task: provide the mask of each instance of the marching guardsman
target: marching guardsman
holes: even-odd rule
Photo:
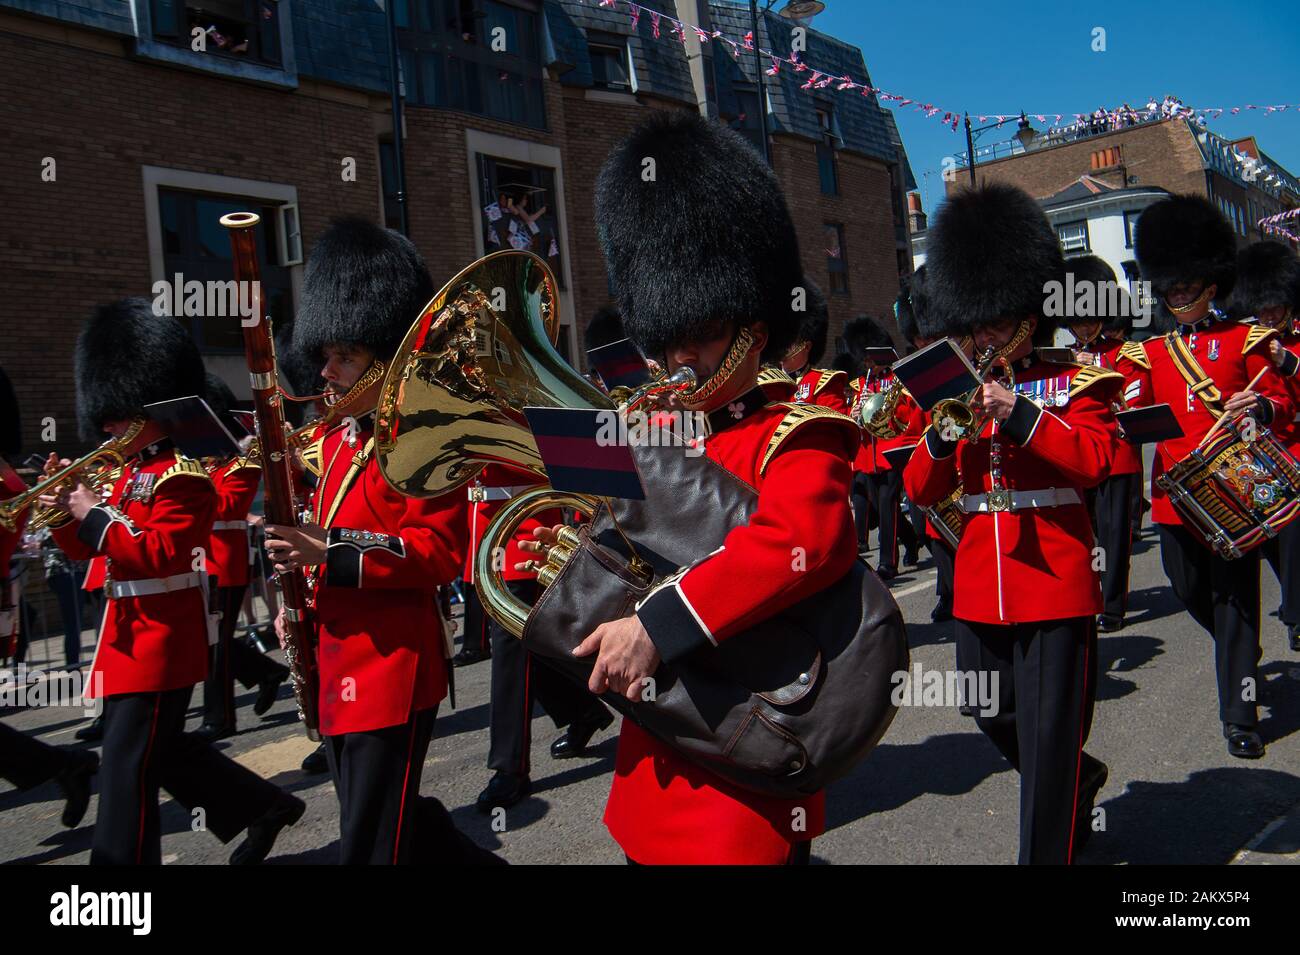
[[[217,496],[217,509],[207,555],[207,573],[216,580],[216,606],[221,615],[217,642],[212,648],[208,677],[204,686],[204,721],[197,733],[213,741],[236,733],[234,686],[236,678],[247,688],[259,689],[252,711],[261,717],[274,704],[279,686],[289,678],[289,669],[233,637],[250,576],[250,545],[248,516],[261,483],[260,461],[244,452],[224,460],[205,461]],[[236,401],[225,381],[210,373],[207,377],[207,398],[210,407],[235,436],[243,432],[231,413]]]
[[[707,649],[840,579],[857,559],[848,500],[850,477],[848,461],[859,434],[847,417],[816,405],[769,404],[756,383],[761,359],[785,355],[799,332],[801,316],[791,308],[793,289],[802,285],[797,238],[777,178],[741,136],[694,113],[665,112],[647,121],[614,149],[597,179],[596,218],[602,225],[602,247],[628,333],[646,355],[662,362],[668,374],[687,364],[696,370],[700,384],[683,403],[707,416],[711,427],[703,447],[709,458],[758,490],[757,504],[748,524],[731,530],[726,546],[652,592],[631,615],[599,626],[575,652],[596,659],[590,689],[636,696],[660,663]],[[789,863],[809,860],[809,841],[824,829],[824,794],[797,800],[766,798],[729,784],[624,719],[604,823],[630,860],[637,863]],[[640,173],[646,156],[656,159],[658,176],[647,183]],[[806,548],[806,570],[792,570],[792,548]],[[670,208],[690,208],[692,216],[665,214]],[[726,230],[707,225],[720,217],[729,222]]]
[[[870,317],[862,316],[846,325],[845,338],[851,353],[860,360],[867,370],[854,389],[858,400],[854,407],[856,423],[861,426],[862,443],[855,459],[856,469],[865,476],[866,490],[879,534],[879,554],[875,572],[886,582],[897,576],[899,568],[899,536],[903,539],[904,564],[915,566],[919,544],[910,523],[903,521],[901,516],[902,476],[886,456],[886,452],[917,444],[924,427],[924,413],[904,389],[893,390],[896,382],[889,365],[875,361],[867,355],[867,349],[892,347],[892,341],[887,331]],[[883,438],[865,426],[860,414],[861,404],[873,394],[888,394],[895,400],[892,418],[896,434]]]
[[[1122,392],[1123,378],[1102,368],[1047,363],[1034,356],[1035,340],[1050,343],[1053,329],[1042,313],[1046,285],[1061,278],[1063,264],[1057,237],[1038,204],[1018,188],[989,184],[952,195],[932,223],[928,247],[925,309],[929,320],[955,338],[972,333],[979,354],[998,354],[1014,369],[1014,388],[987,378],[975,397],[976,421],[965,433],[938,410],[903,475],[910,498],[924,507],[938,503],[960,477],[965,525],[955,559],[954,618],[978,659],[965,661],[998,689],[992,706],[977,706],[976,723],[1020,774],[1020,863],[1070,863],[1090,832],[1092,803],[1107,777],[1105,765],[1082,750],[1090,729],[1097,669],[1095,616],[1101,608],[1100,586],[1093,564],[1093,536],[1084,494],[1109,472],[1118,438],[1111,404]]]
[[[65,800],[61,821],[66,828],[78,827],[88,806],[90,795],[90,778],[98,771],[99,759],[94,753],[50,746],[0,722],[0,776],[20,790],[28,790],[51,780],[55,781]],[[29,489],[5,458],[17,456],[21,450],[20,417],[16,397],[6,376],[0,369],[0,501],[5,501]],[[17,608],[8,603],[8,588],[5,577],[11,559],[21,539],[27,516],[25,512],[19,515],[12,530],[0,525],[0,641],[9,636],[18,627]]]
[[[1123,439],[1119,444],[1110,473],[1089,496],[1103,563],[1100,571],[1104,606],[1097,620],[1098,631],[1113,632],[1122,629],[1126,611],[1135,516],[1140,522],[1137,506],[1142,499],[1144,474],[1140,447]],[[1081,362],[1113,370],[1131,327],[1131,310],[1122,306],[1130,300],[1127,289],[1120,287],[1110,266],[1093,254],[1069,259],[1066,264],[1067,272],[1072,273],[1075,290],[1091,286],[1094,291],[1095,315],[1071,317],[1066,324],[1075,340],[1076,358]],[[1109,314],[1110,302],[1119,303],[1118,314]],[[1116,404],[1116,410],[1123,410],[1122,400]]]
[[[805,291],[805,308],[796,341],[782,358],[779,366],[796,382],[792,401],[802,404],[816,404],[847,415],[850,410],[846,396],[848,376],[840,371],[815,367],[825,354],[829,321],[828,304],[818,285],[805,277],[803,284]]]
[[[319,468],[309,523],[297,528],[268,524],[266,548],[278,571],[302,567],[308,571],[318,637],[320,729],[340,806],[340,863],[394,864],[414,861],[420,815],[419,784],[437,710],[448,689],[448,661],[436,589],[461,574],[467,537],[464,492],[427,500],[404,498],[384,481],[374,455],[374,409],[383,380],[376,381],[349,405],[349,416],[334,424],[304,458]],[[334,222],[319,239],[309,258],[294,333],[294,348],[322,362],[321,376],[331,391],[344,395],[378,362],[392,357],[409,327],[436,290],[414,245],[400,234],[355,217]]]
[[[103,743],[98,812],[91,852],[91,864],[160,864],[159,786],[188,809],[203,809],[206,827],[225,843],[246,829],[249,835],[231,857],[232,864],[255,863],[264,859],[281,829],[301,818],[305,804],[226,757],[198,736],[183,731],[193,684],[205,680],[214,628],[208,612],[207,576],[201,571],[217,503],[211,478],[198,462],[180,455],[159,425],[145,417],[145,404],[205,393],[204,369],[194,342],[177,319],[155,315],[147,299],[135,298],[98,308],[80,334],[76,350],[77,408],[87,439],[102,431],[125,441],[125,463],[106,501],[84,484],[42,497],[42,504],[68,512],[52,533],[71,559],[93,559],[88,584],[104,587],[107,605],[86,696],[103,699]],[[63,464],[51,453],[47,473]]]
[[[1131,408],[1167,402],[1181,427],[1184,437],[1158,442],[1153,466],[1152,517],[1160,535],[1162,563],[1174,591],[1197,623],[1213,636],[1220,716],[1230,755],[1259,759],[1266,749],[1256,727],[1260,626],[1259,549],[1230,561],[1216,554],[1195,530],[1184,525],[1165,492],[1154,479],[1193,452],[1224,412],[1231,419],[1246,413],[1263,427],[1289,421],[1293,411],[1280,378],[1271,370],[1270,345],[1278,333],[1269,327],[1232,322],[1215,305],[1230,296],[1236,277],[1236,238],[1233,228],[1210,201],[1197,196],[1179,195],[1147,207],[1139,220],[1135,245],[1140,274],[1158,300],[1158,325],[1165,335],[1122,346],[1116,365],[1129,381],[1124,394]],[[1253,390],[1246,388],[1258,373],[1267,371]]]
[[[1266,240],[1249,245],[1239,254],[1237,279],[1231,310],[1234,318],[1277,330],[1278,339],[1269,345],[1271,359],[1285,383],[1293,412],[1292,422],[1276,419],[1270,428],[1292,455],[1300,459],[1300,260],[1292,249],[1281,242]],[[1290,650],[1300,652],[1300,521],[1292,521],[1275,537],[1265,542],[1262,549],[1278,578],[1281,591],[1280,619],[1287,627]]]

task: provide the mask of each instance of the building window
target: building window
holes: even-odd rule
[[[720,108],[719,116],[729,127],[749,140],[761,157],[763,152],[761,122],[759,111],[759,99],[757,91],[753,89],[732,88],[735,112],[729,112],[724,108]]]
[[[541,26],[538,12],[493,0],[393,0],[407,102],[411,104],[455,109],[534,128],[546,127],[540,43]]]
[[[279,24],[278,0],[151,0],[150,12],[154,39],[193,50],[197,36],[203,36],[204,52],[279,67],[283,62]]]
[[[612,35],[597,34],[588,32],[588,48],[593,78],[593,86],[598,89],[623,92],[628,92],[632,90],[630,57],[626,38]]]
[[[849,294],[848,269],[842,224],[825,223],[824,228],[830,291],[835,294]]]
[[[1088,231],[1086,219],[1080,221],[1062,224],[1057,227],[1059,241],[1064,252],[1090,252],[1088,237]]]
[[[830,105],[819,105],[816,110],[820,133],[820,137],[816,149],[821,190],[824,195],[838,195],[838,186],[835,156],[835,146],[837,137],[834,131],[834,123]]]
[[[554,169],[500,159],[477,153],[480,194],[483,198],[481,217],[485,252],[489,253],[510,248],[532,252],[546,261],[560,284],[564,288],[558,213],[559,205],[554,184]]]
[[[280,264],[279,206],[263,200],[192,192],[159,187],[158,195],[165,280],[172,284],[179,273],[183,282],[231,282],[233,278],[229,232],[218,223],[221,216],[235,211],[253,211],[261,217],[261,227],[255,230],[264,304],[275,328],[287,328],[294,315],[290,269]],[[204,353],[243,353],[243,334],[238,316],[188,316],[195,341]]]
[[[1141,210],[1124,212],[1125,248],[1134,248],[1138,221],[1141,215]]]

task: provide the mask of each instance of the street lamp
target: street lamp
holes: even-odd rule
[[[971,186],[976,186],[974,136],[991,129],[1003,126],[1007,120],[1003,120],[973,129],[970,122],[969,114],[964,114],[964,121],[968,150],[968,168]],[[1037,134],[1022,111],[1014,138],[1027,150],[1030,143]]]
[[[758,20],[757,0],[750,0],[751,26],[752,45],[756,75],[758,110],[760,121],[762,153],[765,162],[771,166],[771,159],[768,138],[768,129],[767,112],[764,94],[764,70],[760,55],[760,34]],[[826,4],[817,0],[789,0],[779,12],[780,16],[801,26],[806,26],[813,17],[825,9]],[[776,0],[767,0],[764,12],[770,11]]]

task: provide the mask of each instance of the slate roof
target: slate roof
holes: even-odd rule
[[[134,24],[129,0],[0,0],[0,6],[118,34],[134,35]]]

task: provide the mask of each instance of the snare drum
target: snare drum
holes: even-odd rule
[[[1246,441],[1235,427],[1227,427],[1209,443],[1195,449],[1156,480],[1186,524],[1200,533],[1210,547],[1227,560],[1237,558],[1263,543],[1300,515],[1300,464],[1268,430],[1259,428],[1253,441]]]

